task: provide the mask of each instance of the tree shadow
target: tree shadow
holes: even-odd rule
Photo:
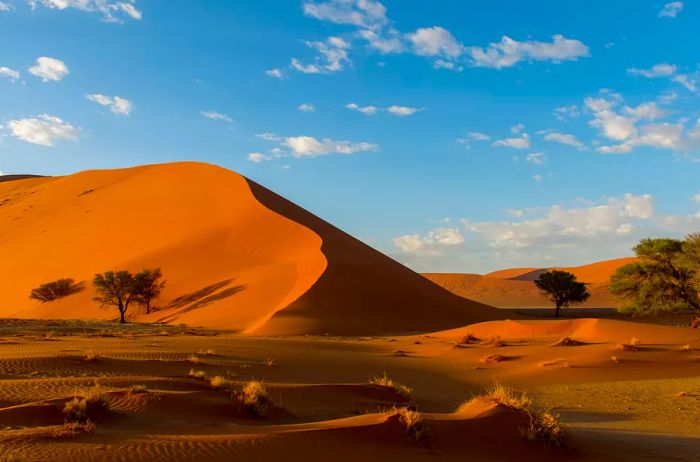
[[[202,308],[212,303],[231,297],[246,288],[246,285],[236,285],[226,288],[235,280],[231,278],[212,284],[190,293],[177,297],[164,307],[156,309],[156,311],[172,310],[173,309],[178,311],[170,313],[157,321],[159,322],[166,322],[179,315],[198,309]]]

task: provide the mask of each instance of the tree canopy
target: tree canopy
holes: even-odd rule
[[[575,275],[564,271],[551,270],[541,274],[534,282],[542,295],[548,297],[555,305],[555,316],[559,316],[560,307],[566,307],[585,302],[590,296],[585,283],[578,282]]]
[[[640,258],[637,262],[620,267],[611,278],[611,292],[623,300],[622,309],[644,313],[681,309],[693,309],[700,312],[700,301],[698,294],[700,287],[700,233],[690,234],[685,240],[664,238],[654,239],[644,239],[634,247],[634,253]]]

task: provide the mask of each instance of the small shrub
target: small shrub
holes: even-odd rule
[[[100,357],[99,353],[96,352],[91,350],[87,350],[83,355],[83,361],[86,362],[93,362],[97,361]]]
[[[270,367],[274,366],[276,364],[276,360],[271,358],[267,358],[263,363],[265,366]]]
[[[190,355],[185,361],[191,364],[199,364],[201,361],[201,359],[195,355]]]
[[[482,341],[480,339],[475,336],[471,333],[469,333],[463,337],[459,343],[464,344],[474,344],[479,343]]]
[[[618,364],[620,361],[618,357],[616,356],[611,356],[611,361],[615,363],[616,364]]]
[[[216,376],[210,378],[210,383],[213,389],[221,389],[226,388],[229,384],[229,380],[222,376]]]
[[[401,357],[407,357],[408,355],[408,353],[406,351],[402,350],[395,350],[393,353],[394,356]]]
[[[554,359],[552,360],[546,360],[539,363],[540,368],[541,367],[555,367],[555,366],[559,367],[568,368],[570,367],[570,363],[568,361],[561,359]]]
[[[427,425],[421,413],[411,408],[403,407],[394,410],[395,414],[398,415],[399,421],[403,427],[407,435],[413,440],[417,442],[423,441],[427,436]]]
[[[502,340],[500,336],[495,336],[481,343],[485,345],[485,346],[498,347],[502,347],[506,345],[506,343]]]
[[[563,338],[553,345],[554,346],[580,346],[585,345],[585,343],[580,341],[575,340],[568,337],[563,337]]]
[[[210,348],[206,350],[199,350],[197,354],[201,355],[210,356],[214,356],[216,355],[216,351],[214,349]]]
[[[635,346],[637,346],[641,344],[641,341],[636,337],[632,337],[630,341],[630,345]]]
[[[233,392],[233,397],[239,404],[242,408],[257,417],[264,417],[267,413],[268,409],[271,404],[268,394],[263,382],[253,380],[245,384],[241,391]]]
[[[637,347],[635,345],[620,343],[618,343],[615,348],[620,351],[635,352],[637,351]]]
[[[84,391],[81,395],[77,395],[71,400],[66,402],[64,406],[63,412],[68,422],[80,422],[85,423],[91,418],[105,413],[109,408],[109,401],[106,395],[102,390],[100,386],[96,385],[91,389]]]
[[[529,424],[522,432],[523,436],[529,441],[542,443],[546,446],[555,448],[563,452],[568,448],[568,442],[569,438],[567,432],[561,427],[558,416],[548,411],[543,411],[539,412],[528,412],[529,418]]]
[[[685,344],[680,347],[680,350],[686,352],[691,352],[692,350],[692,348],[690,344]]]
[[[203,379],[206,377],[206,373],[202,370],[196,371],[192,368],[188,373],[188,377],[193,378],[199,379]]]
[[[129,393],[132,394],[138,394],[147,393],[148,391],[147,387],[145,385],[141,384],[134,384],[136,385],[132,385],[129,389]]]
[[[370,379],[369,382],[371,384],[390,388],[396,391],[400,395],[406,398],[409,398],[412,392],[411,388],[399,383],[388,377],[386,372],[381,376],[376,376]]]
[[[71,278],[58,279],[58,280],[46,283],[32,290],[29,297],[32,299],[45,303],[53,301],[79,292],[84,289],[84,282],[77,283]]]

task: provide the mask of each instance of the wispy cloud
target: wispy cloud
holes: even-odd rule
[[[17,81],[20,77],[20,72],[16,70],[6,67],[0,67],[0,77],[5,77],[9,79],[9,80],[13,82]]]
[[[82,11],[101,14],[105,22],[122,23],[124,18],[138,20],[142,20],[142,13],[136,6],[136,0],[130,0],[112,1],[106,0],[27,0],[31,7],[44,6],[52,9],[63,10],[73,8]]]
[[[678,16],[682,12],[684,5],[682,1],[675,1],[666,3],[663,7],[659,12],[659,17],[674,18]]]
[[[119,96],[110,96],[99,94],[87,94],[86,98],[102,106],[108,107],[113,114],[129,116],[133,107],[132,102]]]
[[[207,118],[212,120],[223,121],[227,123],[233,123],[234,121],[230,116],[224,113],[219,112],[211,110],[203,111],[200,112],[203,117]]]

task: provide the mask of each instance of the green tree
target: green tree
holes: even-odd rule
[[[564,271],[552,270],[541,274],[534,282],[537,287],[543,296],[548,297],[555,305],[555,315],[557,318],[561,307],[566,307],[585,302],[590,297],[590,293],[586,290],[586,284],[576,280],[576,276]]]
[[[611,278],[611,292],[623,301],[622,309],[644,313],[690,308],[700,312],[700,301],[697,293],[700,288],[700,234],[690,234],[685,240],[664,238],[656,239],[644,239],[634,247],[634,253],[640,258],[637,262],[620,267]]]
[[[134,276],[136,287],[137,296],[135,301],[145,307],[146,314],[150,314],[151,310],[151,301],[159,296],[166,284],[166,280],[162,280],[162,272],[158,267],[156,269],[146,269],[138,273]]]
[[[96,274],[93,281],[97,294],[93,300],[99,303],[103,307],[107,307],[112,306],[118,309],[120,316],[120,323],[126,323],[126,313],[131,303],[137,301],[139,293],[137,284],[134,275],[127,271],[109,271],[102,274]]]

